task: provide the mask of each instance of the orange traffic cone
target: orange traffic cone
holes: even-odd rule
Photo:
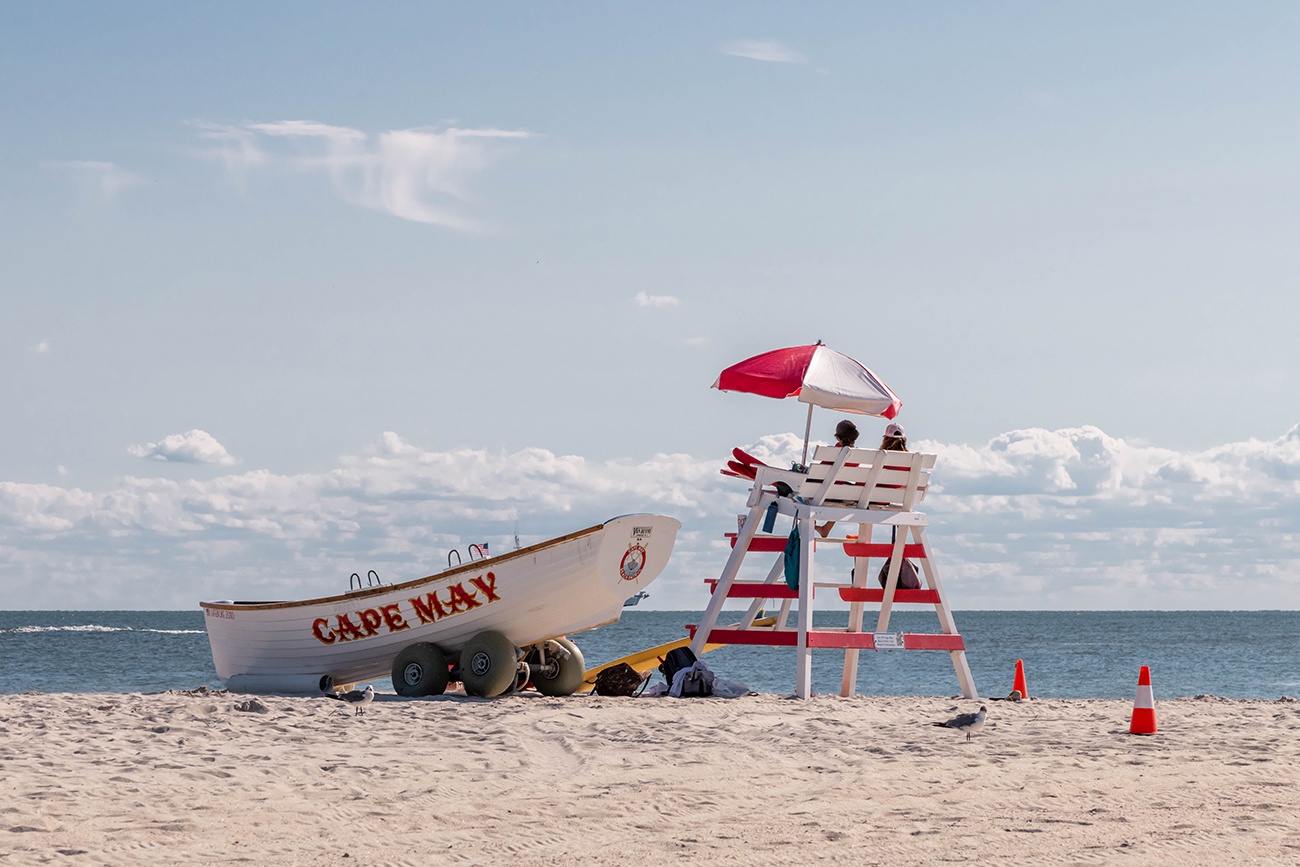
[[[1023,661],[1018,659],[1016,663],[1013,685],[1013,691],[1019,691],[1021,699],[1028,699],[1029,695],[1027,689],[1024,670]]]
[[[1157,726],[1150,675],[1149,666],[1143,665],[1140,670],[1139,678],[1131,720],[1130,734],[1152,735],[1157,733]]]

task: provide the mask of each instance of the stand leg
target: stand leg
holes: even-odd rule
[[[761,516],[766,507],[766,497],[762,497],[757,505],[751,508],[744,525],[738,534],[738,538],[699,625],[689,647],[697,657],[701,655],[710,633],[716,625],[722,608],[727,598],[728,592],[737,575],[746,552],[757,531],[761,521]]]
[[[964,697],[968,699],[975,699],[979,698],[964,650],[962,651],[952,651],[951,654],[954,666]]]
[[[913,530],[915,540],[923,546],[925,556],[921,561],[928,588],[938,591],[940,602],[935,605],[942,632],[946,634],[958,634],[954,619],[948,607],[937,567],[934,563],[924,529],[918,527]],[[978,699],[978,693],[964,651],[950,651],[956,674],[964,696],[969,699]]]
[[[840,695],[846,697],[855,694],[859,657],[859,648],[846,648]],[[850,604],[848,631],[852,633],[860,633],[863,627],[865,603],[855,602]],[[852,584],[856,589],[866,587],[867,569],[869,560],[865,558],[854,558],[854,576]],[[871,541],[872,524],[860,524],[858,532],[859,540]]]
[[[889,572],[884,595],[879,612],[875,632],[880,633],[888,631],[889,620],[892,612],[893,600],[897,587],[903,559],[902,555],[908,537],[909,527],[903,525],[901,533],[895,528],[895,538],[891,555]]]
[[[813,572],[812,561],[813,535],[813,523],[811,518],[801,516],[798,520],[801,540],[800,549],[800,570],[796,673],[796,696],[801,699],[808,699],[811,694],[811,650],[808,646],[808,633],[812,627]]]

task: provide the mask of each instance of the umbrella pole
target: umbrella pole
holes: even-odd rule
[[[809,403],[809,407],[806,425],[803,453],[801,464],[806,467],[807,465],[811,426],[813,411],[813,405]]]

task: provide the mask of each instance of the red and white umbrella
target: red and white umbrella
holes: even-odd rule
[[[779,349],[755,356],[724,369],[712,386],[722,391],[739,391],[778,399],[793,397],[809,405],[804,454],[806,464],[813,406],[818,406],[829,410],[893,419],[901,408],[901,400],[879,377],[858,361],[820,343]]]

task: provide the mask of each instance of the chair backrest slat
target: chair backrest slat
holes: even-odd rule
[[[806,501],[824,505],[840,505],[853,507],[911,511],[925,495],[936,456],[932,454],[832,447],[818,447],[799,493]]]

